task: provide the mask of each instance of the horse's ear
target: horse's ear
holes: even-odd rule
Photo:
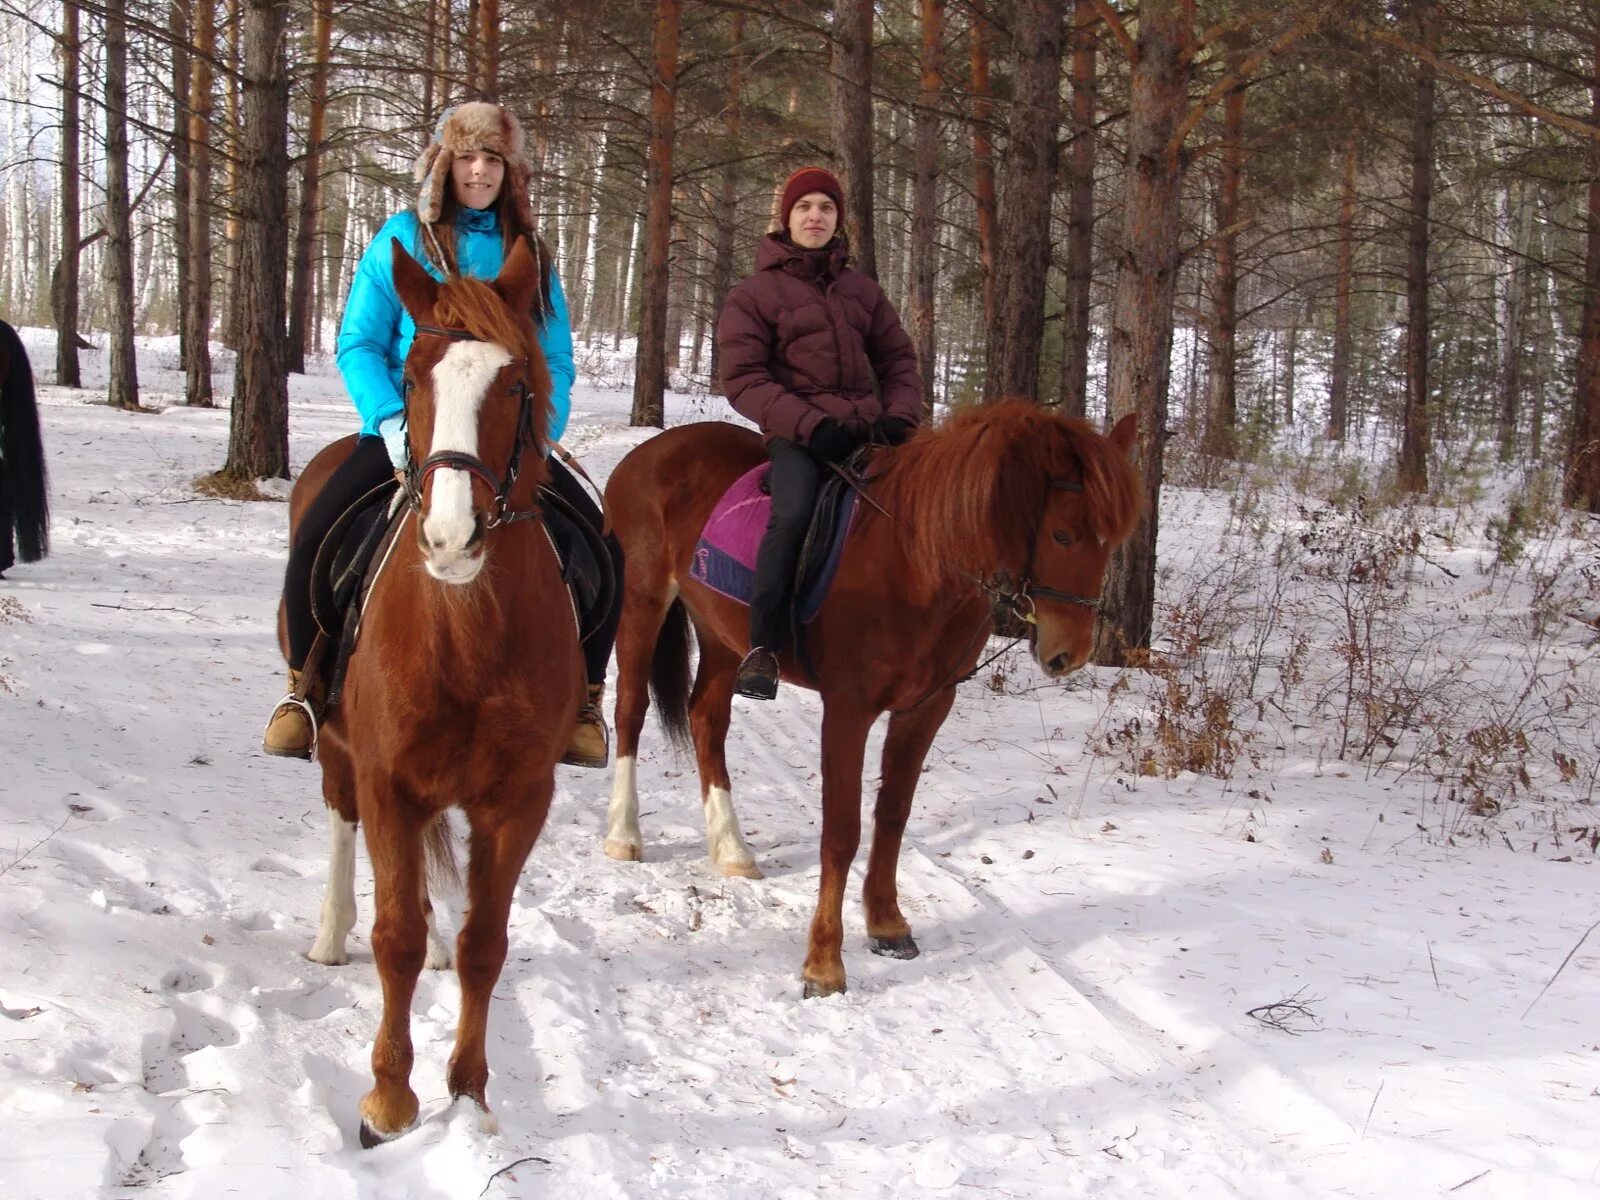
[[[1108,436],[1110,441],[1125,455],[1132,450],[1137,440],[1138,422],[1137,415],[1130,412],[1122,417],[1113,428]]]
[[[518,313],[527,313],[541,285],[541,269],[538,257],[533,251],[528,236],[518,236],[494,283],[494,288],[512,311]]]
[[[406,251],[400,239],[392,239],[392,273],[397,293],[403,305],[415,321],[424,322],[432,312],[439,293],[439,283]]]

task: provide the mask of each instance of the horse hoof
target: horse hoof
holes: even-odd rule
[[[620,861],[642,861],[642,850],[638,843],[617,839],[607,839],[604,845],[604,851],[608,858]]]
[[[913,936],[909,933],[899,937],[889,938],[871,938],[870,948],[873,953],[899,960],[909,960],[918,957],[920,950]]]
[[[762,871],[753,861],[745,862],[720,863],[716,865],[719,872],[723,877],[753,879],[758,880],[764,878]]]
[[[811,980],[806,980],[803,989],[803,999],[811,999],[822,998],[833,995],[846,993],[847,987],[842,984],[836,987],[829,985],[823,985]]]
[[[343,950],[336,951],[315,946],[307,954],[307,960],[328,966],[339,966],[346,965],[349,961],[349,954]]]
[[[401,1130],[391,1134],[383,1134],[376,1131],[363,1119],[360,1124],[358,1133],[360,1144],[363,1149],[371,1149],[401,1136],[407,1130]]]

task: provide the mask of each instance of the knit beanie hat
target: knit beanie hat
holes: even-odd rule
[[[478,101],[464,103],[446,110],[441,116],[431,141],[414,163],[413,176],[421,185],[416,210],[421,221],[428,224],[439,221],[454,159],[460,153],[483,151],[499,155],[507,167],[502,187],[508,189],[523,228],[535,228],[529,194],[531,169],[524,155],[525,138],[520,122],[509,110],[492,103]]]
[[[829,171],[821,167],[809,166],[796,171],[789,178],[785,184],[780,205],[780,223],[783,230],[788,230],[790,213],[793,207],[803,196],[816,192],[822,193],[833,199],[838,209],[838,223],[840,228],[844,226],[845,212],[842,186],[837,178]]]

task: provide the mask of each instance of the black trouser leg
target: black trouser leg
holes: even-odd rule
[[[611,608],[604,621],[596,627],[582,647],[587,681],[591,684],[603,684],[620,620],[623,579],[623,563],[620,545],[613,536],[608,535],[603,539],[609,553],[615,586]],[[551,484],[555,491],[599,531],[603,528],[603,516],[600,508],[583,482],[553,455],[548,461]]]
[[[289,665],[297,671],[302,668],[318,631],[311,607],[311,576],[318,548],[339,517],[349,506],[394,473],[382,439],[374,436],[359,437],[355,450],[332,474],[305,511],[291,547],[285,575],[284,593],[289,645]]]
[[[751,645],[779,652],[787,645],[790,628],[791,591],[798,559],[812,515],[823,469],[808,451],[780,437],[767,443],[772,466],[768,477],[772,503],[768,526],[759,548],[751,604]]]

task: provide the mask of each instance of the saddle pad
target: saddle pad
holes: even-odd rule
[[[715,591],[748,606],[753,590],[757,552],[769,520],[772,499],[762,488],[771,465],[763,463],[742,476],[729,487],[709,517],[696,547],[691,566],[691,576]],[[797,593],[795,611],[800,623],[808,623],[818,614],[837,570],[854,516],[856,494],[853,488],[845,487],[836,505],[819,504],[797,571],[797,579],[806,581]],[[826,528],[817,529],[817,521],[830,521]]]

